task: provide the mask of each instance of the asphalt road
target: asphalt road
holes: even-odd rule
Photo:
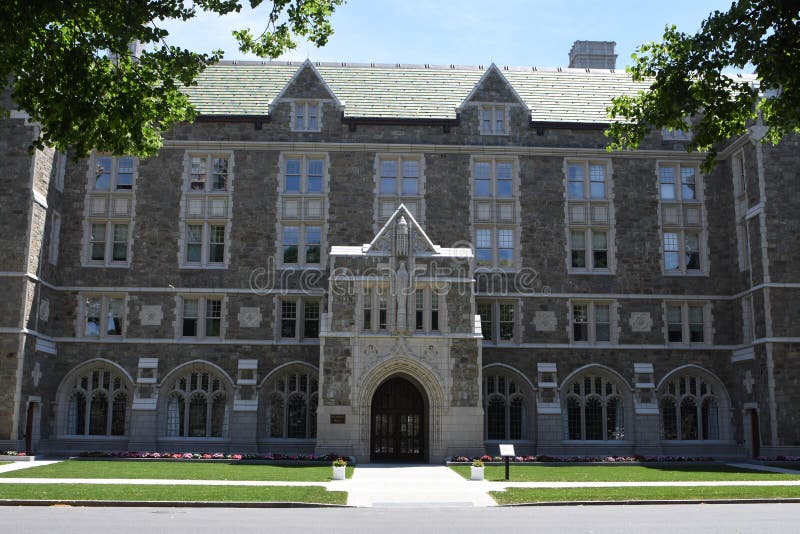
[[[320,532],[409,533],[492,532],[501,534],[506,531],[577,533],[642,533],[653,534],[682,532],[693,533],[787,533],[800,531],[800,504],[749,504],[745,505],[575,506],[549,507],[487,508],[448,507],[431,508],[287,509],[131,508],[0,507],[0,530],[3,534],[62,533],[148,533],[198,533],[231,534],[241,532]]]

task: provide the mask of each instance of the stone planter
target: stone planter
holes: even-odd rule
[[[470,466],[471,474],[470,480],[484,480],[484,467],[480,467]]]
[[[0,461],[5,462],[29,462],[35,460],[35,456],[28,456],[6,455],[0,455]]]
[[[332,466],[333,471],[332,480],[346,480],[346,466]]]

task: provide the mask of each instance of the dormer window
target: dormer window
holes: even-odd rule
[[[292,131],[305,131],[318,132],[321,128],[321,122],[320,118],[321,106],[320,102],[316,101],[296,101],[292,103]]]
[[[508,132],[508,107],[503,105],[482,105],[480,109],[480,131],[482,135],[506,135]]]

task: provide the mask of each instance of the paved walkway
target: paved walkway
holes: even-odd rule
[[[761,464],[741,463],[730,463],[729,466],[737,468],[746,469],[776,473],[787,474],[791,474],[800,475],[800,470],[794,470],[785,468],[777,467],[770,466]]]
[[[702,486],[707,487],[732,486],[800,486],[800,480],[710,481],[613,482],[558,482],[468,481],[446,466],[420,465],[360,464],[355,470],[352,478],[342,481],[318,482],[143,479],[29,478],[0,478],[0,484],[26,483],[31,484],[101,484],[124,485],[134,484],[149,485],[224,486],[320,486],[332,491],[348,491],[348,505],[361,507],[404,507],[495,506],[494,502],[487,492],[502,490],[509,487],[540,488],[680,487]],[[54,461],[29,461],[0,466],[0,474],[27,468],[58,463]],[[754,464],[738,463],[733,467],[779,473],[800,475],[800,471]]]
[[[411,507],[428,506],[442,507],[451,506],[494,506],[495,502],[488,495],[488,483],[468,481],[447,467],[430,465],[410,465],[360,464],[355,470],[352,478],[344,481],[332,481],[328,486],[328,490],[340,490],[348,492],[348,504],[354,506],[407,506]]]

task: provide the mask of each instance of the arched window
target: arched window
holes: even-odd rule
[[[720,440],[719,403],[717,393],[711,383],[698,374],[687,372],[674,377],[660,387],[659,393],[660,397],[659,404],[661,414],[662,436],[663,440]]]
[[[485,416],[485,434],[487,440],[521,440],[526,439],[526,428],[527,418],[525,398],[522,393],[519,383],[511,377],[501,374],[486,374],[484,380]]]
[[[212,369],[202,366],[196,366],[177,377],[168,391],[166,410],[166,435],[172,437],[223,437],[227,432],[228,417],[227,403],[229,396],[226,390],[224,379]]]
[[[318,382],[316,373],[307,368],[299,368],[295,367],[280,374],[269,382],[267,386],[267,400],[266,411],[267,435],[271,438],[312,439],[316,438],[316,422],[318,395]]]
[[[602,375],[585,375],[571,381],[566,389],[566,437],[570,440],[620,440],[625,438],[624,411],[624,403],[616,382]]]
[[[67,435],[125,436],[129,394],[128,380],[119,372],[109,366],[98,366],[80,373],[70,379],[71,386],[66,393],[66,419],[64,429]]]

